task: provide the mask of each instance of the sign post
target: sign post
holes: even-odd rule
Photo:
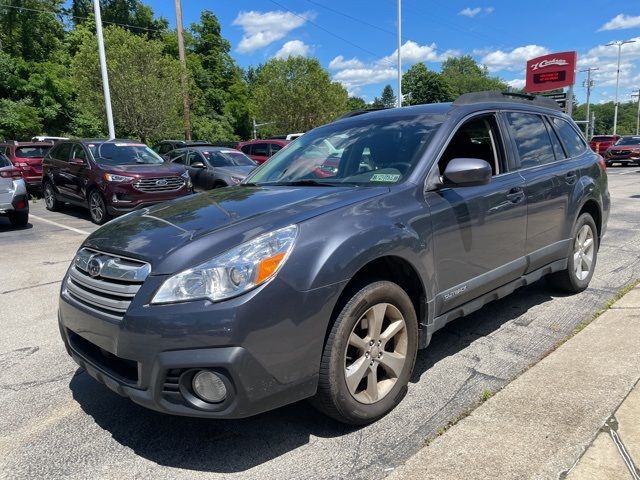
[[[575,82],[575,70],[577,62],[577,54],[575,51],[554,53],[538,57],[527,61],[525,92],[530,93],[535,93],[549,91],[569,87],[566,97],[565,107],[568,114],[571,115],[573,104],[573,86]]]

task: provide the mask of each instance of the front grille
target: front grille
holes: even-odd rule
[[[184,180],[180,177],[176,176],[168,177],[147,178],[136,181],[133,185],[137,189],[144,192],[151,193],[167,192],[180,190],[185,184]]]
[[[69,271],[65,285],[64,293],[72,299],[92,311],[115,320],[121,320],[139,289],[150,272],[150,265],[146,263],[110,255],[84,248],[79,251]]]
[[[632,152],[629,150],[612,150],[611,153],[615,155],[624,155],[629,154]]]

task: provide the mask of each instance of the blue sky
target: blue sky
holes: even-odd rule
[[[526,59],[552,52],[574,50],[578,52],[579,69],[596,66],[593,100],[597,102],[614,99],[617,47],[603,45],[615,40],[637,39],[636,43],[623,45],[619,96],[621,101],[629,100],[631,91],[640,87],[640,0],[583,1],[575,0],[538,0],[530,2],[517,1],[403,0],[403,61],[405,71],[411,64],[424,61],[430,69],[439,70],[442,60],[451,55],[470,54],[478,61],[488,66],[491,72],[518,87],[523,85]],[[396,22],[396,0],[226,0],[221,1],[183,0],[184,25],[197,21],[201,10],[210,9],[220,18],[224,36],[231,42],[233,56],[242,67],[254,65],[279,55],[299,54],[317,57],[334,79],[344,84],[351,93],[371,101],[388,82],[395,88]],[[165,17],[176,26],[172,0],[147,0],[156,13]],[[576,94],[581,102],[585,100],[585,89],[581,86],[586,74],[578,72]]]

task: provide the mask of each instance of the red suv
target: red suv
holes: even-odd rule
[[[54,211],[60,208],[64,202],[84,206],[89,208],[92,221],[97,224],[103,224],[112,216],[126,213],[136,209],[179,197],[191,192],[192,188],[190,177],[184,166],[167,163],[156,153],[143,143],[129,140],[88,140],[64,141],[56,144],[48,153],[43,162],[43,190],[47,209]]]
[[[6,155],[15,167],[20,170],[27,186],[31,188],[40,188],[42,181],[42,162],[44,157],[51,148],[53,143],[45,142],[9,142],[7,143],[0,143],[0,154]]]
[[[610,147],[618,141],[622,137],[619,135],[598,135],[592,137],[589,143],[592,150],[597,153],[603,153]]]
[[[244,153],[259,164],[266,162],[272,155],[286,146],[291,141],[276,139],[269,139],[267,140],[255,140],[239,143],[236,148]]]

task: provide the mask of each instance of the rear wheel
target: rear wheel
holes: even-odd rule
[[[587,288],[593,275],[596,264],[598,248],[598,240],[597,229],[594,221],[590,214],[584,213],[578,219],[573,229],[571,254],[568,259],[567,269],[550,275],[549,274],[548,279],[552,286],[571,293],[579,293]]]
[[[311,403],[322,412],[341,422],[358,425],[372,422],[387,414],[404,398],[416,358],[418,333],[416,313],[412,303],[405,291],[393,282],[379,281],[362,287],[351,298],[339,314],[329,334],[321,361],[318,391]]]
[[[47,181],[44,186],[44,190],[43,192],[45,203],[46,209],[52,211],[56,211],[60,209],[62,204],[57,200],[55,190],[53,186],[50,181]]]
[[[107,211],[105,202],[103,197],[98,190],[92,190],[89,197],[89,208],[92,221],[96,224],[101,225],[105,223],[109,220],[109,215]]]
[[[22,212],[17,212],[13,211],[9,212],[8,216],[11,224],[16,227],[25,227],[28,223],[28,215],[29,217],[28,211]]]

